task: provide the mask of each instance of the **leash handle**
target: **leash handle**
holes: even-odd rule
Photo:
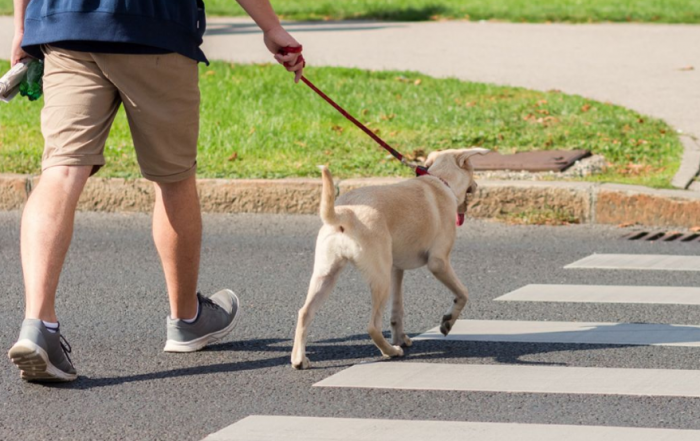
[[[280,49],[279,53],[284,56],[290,54],[298,53],[301,54],[303,49],[301,45],[297,47],[289,46]],[[287,62],[283,64],[285,67],[290,67],[298,65],[300,62],[304,65],[301,67],[306,67],[306,63],[302,54],[297,59],[297,63],[293,65]]]

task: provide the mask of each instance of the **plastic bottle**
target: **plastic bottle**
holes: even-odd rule
[[[44,67],[43,62],[36,60],[29,61],[27,73],[25,77],[20,84],[19,90],[21,95],[26,97],[31,101],[36,101],[43,95],[43,77]]]

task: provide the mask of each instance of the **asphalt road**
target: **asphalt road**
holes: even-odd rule
[[[700,429],[700,399],[581,395],[311,388],[312,384],[359,362],[378,359],[378,352],[365,333],[370,310],[368,289],[355,269],[345,273],[331,298],[314,321],[308,351],[315,369],[298,373],[288,365],[296,312],[303,302],[312,266],[314,238],[320,223],[316,216],[206,215],[201,287],[206,294],[227,286],[240,295],[245,315],[231,338],[198,354],[163,354],[167,305],[163,279],[151,237],[148,215],[79,214],[74,239],[59,290],[59,315],[64,333],[73,347],[73,359],[81,377],[75,383],[50,386],[23,383],[6,357],[0,370],[0,439],[106,439],[200,439],[249,415],[278,415],[532,423]],[[683,286],[700,286],[700,272],[565,270],[563,266],[596,252],[698,255],[700,244],[639,243],[622,240],[622,229],[595,226],[527,227],[472,221],[461,228],[452,263],[471,292],[471,302],[462,319],[639,322],[700,325],[700,306],[660,305],[493,302],[494,298],[529,283]],[[679,369],[699,369],[700,348],[421,341],[408,350],[405,360],[436,363],[511,364]],[[22,286],[18,243],[19,213],[0,213],[0,347],[7,350],[16,338],[22,318]],[[448,292],[424,269],[406,274],[406,327],[411,335],[435,327],[451,300]]]

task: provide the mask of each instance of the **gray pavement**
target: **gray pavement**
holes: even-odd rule
[[[0,439],[130,439],[200,439],[250,415],[261,415],[523,423],[700,429],[700,398],[597,395],[312,388],[313,384],[360,362],[377,360],[378,352],[365,333],[370,309],[367,288],[356,270],[347,271],[311,329],[309,353],[315,368],[304,372],[293,371],[288,362],[297,310],[303,302],[312,266],[315,234],[320,222],[316,216],[206,215],[201,287],[206,293],[228,286],[240,294],[245,314],[232,339],[196,354],[164,354],[165,316],[168,311],[163,281],[150,233],[149,215],[79,213],[72,246],[59,291],[59,315],[81,377],[73,384],[45,386],[22,383],[7,358],[0,365]],[[697,306],[581,303],[493,302],[497,297],[530,283],[671,286],[700,286],[700,272],[568,270],[562,267],[594,253],[698,255],[698,243],[639,243],[622,240],[623,229],[596,226],[550,227],[519,227],[472,220],[460,229],[453,256],[454,268],[471,291],[471,300],[463,319],[700,324],[700,310]],[[698,369],[700,348],[536,343],[417,341],[402,362],[656,369]],[[0,213],[0,348],[8,349],[16,337],[22,317],[22,286],[18,247],[19,212]],[[409,272],[406,281],[406,327],[412,336],[437,326],[443,312],[450,303],[450,295],[425,269]]]
[[[525,87],[540,90],[559,90],[625,106],[666,121],[687,135],[683,139],[687,151],[685,177],[692,176],[700,163],[700,145],[691,139],[700,135],[700,55],[697,49],[700,39],[700,25],[592,24],[588,25],[485,23],[451,21],[413,23],[361,22],[286,23],[287,27],[304,45],[309,66],[322,65],[357,67],[369,69],[409,69],[440,77],[454,77],[467,80]],[[270,62],[271,57],[263,45],[260,32],[251,20],[240,18],[211,18],[204,48],[211,59],[239,62]],[[13,21],[8,17],[0,17],[0,53],[9,53]],[[308,74],[322,88],[323,81],[309,69]]]

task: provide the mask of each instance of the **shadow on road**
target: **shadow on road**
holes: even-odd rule
[[[360,19],[369,19],[395,21],[426,21],[434,19],[434,17],[442,15],[448,12],[446,7],[438,5],[429,5],[419,8],[412,7],[404,8],[377,8],[366,14],[358,17]]]
[[[466,363],[471,359],[490,359],[497,363],[527,365],[547,365],[564,366],[568,363],[544,362],[523,359],[531,356],[559,352],[574,352],[591,351],[603,349],[618,349],[628,347],[644,347],[640,345],[598,344],[552,343],[494,342],[443,340],[420,340],[414,342],[412,346],[404,349],[405,356],[399,360],[403,361],[454,360],[458,359]],[[310,359],[321,361],[328,358],[323,352],[333,348],[352,348],[353,353],[365,347],[365,356],[370,362],[372,357],[376,357],[378,349],[370,342],[367,335],[358,334],[344,338],[332,339],[320,341],[309,347]],[[317,345],[321,343],[337,343],[366,340],[367,345],[345,345],[339,346]],[[389,334],[385,332],[385,337],[390,338]]]
[[[289,362],[289,358],[286,356],[259,360],[207,365],[140,374],[114,377],[92,378],[79,375],[78,380],[68,383],[64,383],[46,384],[46,386],[67,389],[84,390],[125,384],[144,381],[160,380],[198,375],[205,375],[221,373],[233,373],[237,372],[275,367]]]
[[[434,361],[459,360],[462,364],[475,360],[490,360],[497,363],[516,365],[546,365],[567,366],[567,362],[549,362],[525,359],[533,356],[565,351],[569,353],[598,350],[649,346],[638,344],[580,343],[572,342],[561,343],[539,342],[436,340],[416,340],[411,348],[405,348],[405,356],[395,361]],[[141,374],[100,378],[80,377],[76,382],[52,385],[56,387],[81,390],[120,385],[130,383],[192,376],[266,369],[289,365],[292,345],[291,338],[274,338],[237,341],[213,345],[204,352],[228,352],[275,353],[277,357],[181,368]],[[337,369],[368,361],[376,361],[380,358],[377,349],[366,334],[358,334],[337,338],[327,339],[308,343],[307,353],[312,362],[312,369]],[[655,343],[686,342],[697,336],[697,328],[687,328],[688,335],[680,335],[674,332],[663,332],[679,329],[670,325],[656,325],[660,327]],[[597,328],[570,333],[580,337],[597,332]],[[532,334],[532,336],[546,340],[548,333]],[[630,332],[623,324],[620,332]],[[550,333],[553,338],[565,333]],[[391,337],[387,331],[384,337]]]

